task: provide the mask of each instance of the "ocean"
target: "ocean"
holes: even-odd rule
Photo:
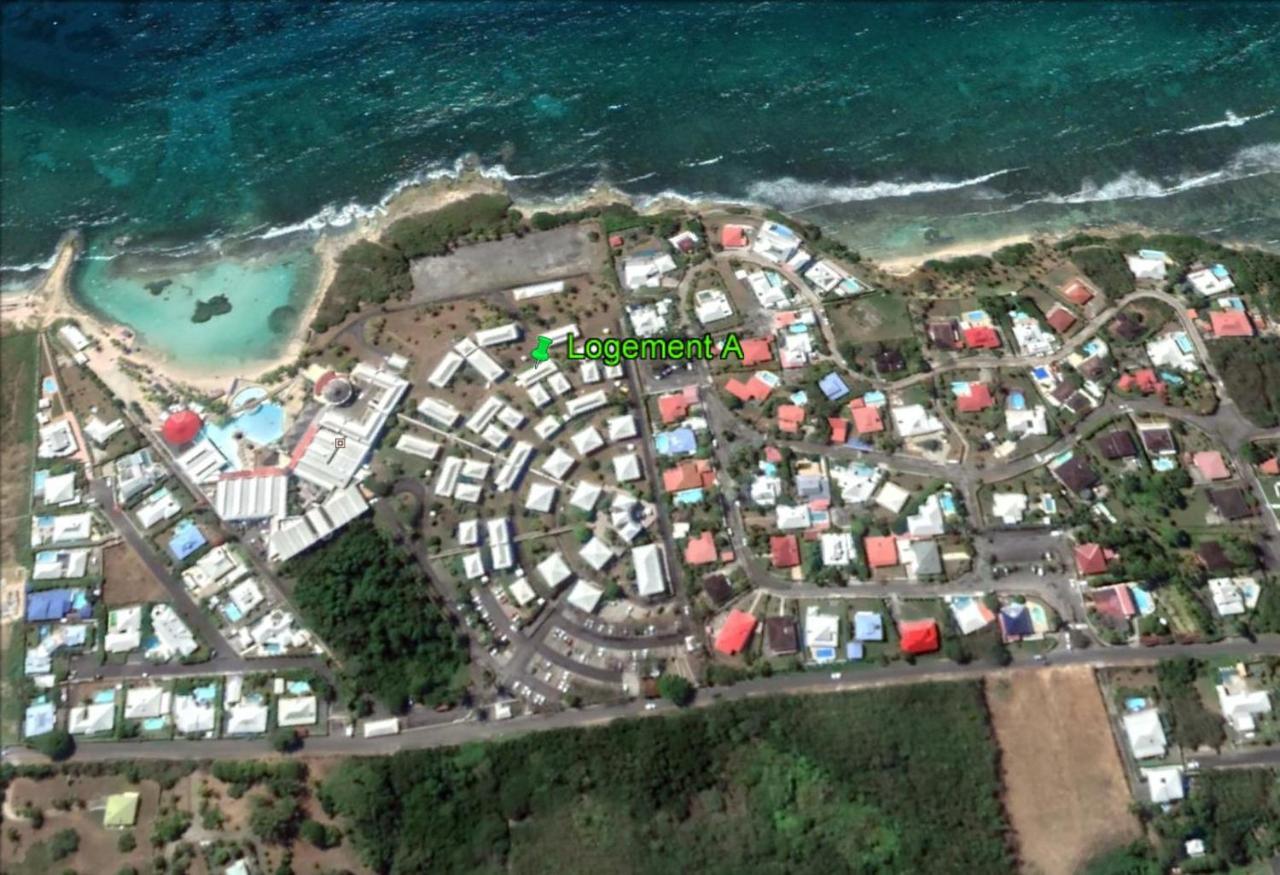
[[[131,260],[226,257],[251,240],[298,248],[318,230],[344,226],[410,183],[473,166],[506,181],[515,196],[567,198],[605,182],[643,201],[662,194],[768,203],[818,222],[868,255],[909,254],[947,241],[1131,221],[1272,246],[1280,239],[1280,6],[1266,3],[554,3],[7,3],[0,12],[0,265],[10,283],[48,262],[63,231],[81,227],[105,269],[77,270],[77,294],[119,322],[150,300],[102,284]]]

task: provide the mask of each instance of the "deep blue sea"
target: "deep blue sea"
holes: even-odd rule
[[[569,3],[6,3],[0,37],[0,263],[11,268],[45,262],[64,229],[84,228],[98,254],[129,250],[185,252],[213,241],[287,237],[283,230],[341,224],[409,181],[452,170],[464,159],[508,180],[515,194],[570,196],[602,181],[641,198],[666,192],[766,202],[826,223],[848,241],[873,254],[913,250],[932,241],[1129,220],[1274,245],[1280,243],[1280,5],[1269,3]]]

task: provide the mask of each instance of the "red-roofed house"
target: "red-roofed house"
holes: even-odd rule
[[[1128,620],[1137,613],[1129,587],[1125,584],[1118,584],[1096,589],[1091,592],[1090,597],[1096,610],[1100,613],[1122,620]]]
[[[898,564],[897,540],[891,536],[866,536],[864,540],[864,548],[869,566],[873,569],[884,567],[891,567]]]
[[[969,387],[969,394],[957,396],[957,411],[964,413],[971,413],[983,411],[991,407],[994,403],[988,387],[984,383],[970,382]]]
[[[1212,332],[1215,337],[1250,337],[1254,335],[1254,328],[1247,314],[1241,310],[1215,310],[1210,313]]]
[[[782,462],[782,455],[780,449],[774,446],[765,446],[764,451],[765,461],[776,464]]]
[[[709,488],[715,484],[715,475],[707,459],[697,459],[683,462],[676,466],[668,469],[663,472],[664,489],[669,493],[675,493],[690,489],[703,488]]]
[[[1093,299],[1094,295],[1092,291],[1079,279],[1074,279],[1062,288],[1061,292],[1064,297],[1072,303],[1082,307],[1087,304]]]
[[[1080,574],[1085,576],[1105,573],[1110,562],[1116,558],[1116,554],[1111,550],[1096,543],[1087,543],[1079,545],[1074,548],[1075,563]]]
[[[851,410],[855,427],[859,435],[878,433],[884,431],[884,426],[879,408],[862,406]]]
[[[717,651],[726,655],[733,655],[742,651],[749,641],[757,624],[756,618],[751,614],[737,609],[733,609],[716,636],[714,646]]]
[[[770,537],[770,549],[772,566],[776,568],[791,568],[800,564],[800,553],[797,538],[793,535],[778,535]]]
[[[741,364],[745,367],[749,367],[770,362],[773,357],[771,345],[771,338],[749,338],[740,342],[743,354],[743,359]]]
[[[1230,478],[1230,473],[1220,453],[1216,451],[1203,451],[1194,453],[1192,459],[1193,463],[1205,478],[1212,481]]]
[[[846,441],[848,436],[849,420],[838,417],[828,417],[828,424],[831,432],[830,441],[833,444],[842,444]]]
[[[999,348],[1001,344],[998,332],[994,328],[986,326],[978,326],[965,329],[963,333],[965,346],[971,349],[994,349]]]
[[[931,619],[899,622],[900,649],[904,653],[909,654],[920,655],[934,652],[938,650],[940,645],[940,632],[936,621]]]
[[[615,248],[619,248],[623,246],[624,242],[624,238],[618,234],[610,235],[608,242],[610,247]]]
[[[694,566],[709,564],[715,562],[718,554],[713,535],[710,531],[705,531],[697,538],[690,538],[687,543],[684,556],[687,563]]]
[[[767,398],[772,390],[770,386],[756,376],[752,377],[744,383],[736,378],[731,378],[725,385],[726,391],[743,401],[762,401]]]
[[[1280,458],[1273,456],[1263,462],[1258,466],[1260,473],[1270,476],[1280,476]]]
[[[1144,394],[1152,394],[1164,391],[1165,386],[1153,369],[1148,368],[1137,371],[1133,374],[1124,374],[1117,382],[1117,388],[1122,391],[1138,391]]]
[[[720,241],[722,246],[727,249],[734,248],[745,248],[748,244],[748,228],[740,225],[724,225],[721,230]]]
[[[659,413],[664,424],[672,424],[678,422],[686,417],[691,406],[698,401],[697,386],[689,386],[680,391],[663,395],[658,398]]]
[[[1047,323],[1056,331],[1060,334],[1066,333],[1076,322],[1076,317],[1067,309],[1060,305],[1055,305],[1046,316]]]
[[[789,433],[797,433],[805,418],[804,408],[796,405],[787,404],[779,407],[777,411],[777,423],[780,430]]]

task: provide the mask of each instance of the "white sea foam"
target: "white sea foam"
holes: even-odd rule
[[[1231,128],[1240,127],[1252,121],[1268,117],[1276,111],[1272,109],[1254,115],[1238,116],[1230,110],[1227,111],[1224,119],[1214,122],[1196,125],[1178,130],[1179,134],[1187,134],[1223,128]]]
[[[689,168],[715,165],[724,159],[724,155],[720,154],[712,158],[684,163],[682,166]]]
[[[1101,185],[1087,178],[1076,192],[1066,195],[1049,195],[1037,201],[1055,204],[1079,204],[1119,200],[1164,198],[1199,188],[1250,178],[1280,171],[1280,143],[1262,143],[1240,150],[1220,169],[1206,173],[1184,174],[1173,180],[1162,181],[1143,176],[1134,171],[1126,171],[1116,178]]]
[[[56,262],[57,258],[57,249],[50,256],[43,261],[37,262],[29,262],[13,265],[0,265],[0,270],[17,273],[21,273],[50,270]]]
[[[773,204],[783,209],[806,209],[833,204],[904,197],[959,189],[980,185],[1023,168],[1008,168],[962,180],[896,181],[882,181],[864,184],[833,185],[798,180],[792,177],[754,183],[747,188],[750,199]]]

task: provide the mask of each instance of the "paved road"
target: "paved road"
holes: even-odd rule
[[[1203,658],[1223,656],[1251,657],[1280,650],[1280,636],[1267,636],[1257,643],[1241,642],[1137,648],[1093,649],[1054,653],[1047,664],[1030,663],[1002,669],[986,665],[924,664],[856,669],[845,668],[842,672],[816,671],[775,675],[725,687],[703,689],[691,707],[708,707],[720,702],[774,695],[841,692],[913,683],[973,680],[1041,669],[1046,665],[1104,667],[1154,664],[1164,658],[1187,656]],[[623,718],[658,716],[673,712],[673,707],[663,702],[648,712],[641,701],[569,711],[497,722],[462,720],[407,731],[395,736],[370,739],[333,735],[308,739],[304,749],[309,756],[387,755],[403,750],[449,746],[478,741],[491,741],[534,732],[601,725]],[[199,741],[129,742],[84,742],[78,748],[73,761],[96,761],[126,759],[233,759],[273,756],[267,741],[262,739]],[[40,754],[16,747],[5,753],[6,762],[42,762]]]
[[[1280,748],[1263,748],[1238,750],[1217,754],[1194,755],[1194,759],[1200,763],[1200,769],[1280,768]]]

